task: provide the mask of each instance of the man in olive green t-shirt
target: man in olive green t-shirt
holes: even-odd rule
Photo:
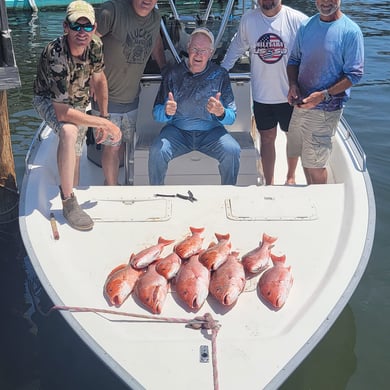
[[[102,164],[106,185],[117,185],[120,158],[123,142],[132,142],[136,124],[141,78],[150,55],[155,59],[161,69],[165,64],[165,60],[160,32],[160,15],[155,6],[158,0],[153,0],[147,4],[140,0],[118,0],[104,2],[97,17],[98,35],[102,38],[105,62],[105,72],[108,83],[109,94],[108,109],[110,120],[121,129],[123,136],[121,142],[114,143],[109,140],[103,143]],[[93,107],[97,112],[98,110],[95,102]]]

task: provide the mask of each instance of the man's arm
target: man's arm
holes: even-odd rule
[[[300,105],[303,108],[309,109],[315,107],[323,101],[326,100],[329,95],[336,95],[341,93],[352,86],[352,83],[348,77],[344,76],[341,80],[329,87],[328,89],[320,91],[316,91],[312,93],[303,100],[304,104]]]
[[[158,36],[154,45],[152,52],[152,57],[157,63],[161,71],[165,65],[166,67],[166,61],[164,53],[163,44],[163,42],[160,34],[158,34]]]
[[[293,104],[301,98],[301,95],[298,84],[298,77],[299,69],[298,65],[288,64],[287,67],[287,73],[289,85],[289,89],[287,97],[289,104]]]
[[[230,43],[227,51],[223,60],[221,64],[222,67],[229,71],[234,66],[236,62],[245,52],[245,51],[249,49],[249,43],[246,37],[245,30],[246,19],[245,18],[241,20],[240,24],[236,33],[233,37]]]
[[[236,118],[236,111],[237,109],[231,84],[228,72],[223,68],[223,73],[220,94],[218,101],[222,97],[221,101],[223,110],[223,112],[218,112],[218,111],[214,113],[221,124],[225,125],[229,125],[233,124]]]
[[[103,133],[101,139],[102,141],[111,136],[113,142],[118,142],[121,138],[121,132],[119,128],[114,124],[107,119],[93,115],[89,115],[83,112],[79,111],[64,103],[60,103],[52,101],[53,105],[58,121],[66,123],[72,123],[78,126],[82,126],[95,127],[100,129]]]
[[[92,75],[92,83],[94,92],[94,98],[98,104],[101,117],[108,117],[108,85],[106,77],[103,71],[98,72]]]

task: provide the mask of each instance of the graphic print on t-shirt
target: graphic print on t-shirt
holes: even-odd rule
[[[132,34],[127,34],[126,40],[123,51],[125,57],[128,63],[132,63],[141,64],[146,62],[147,58],[145,58],[150,52],[150,48],[152,47],[153,37],[151,32],[142,28],[135,30]]]
[[[260,37],[256,44],[255,52],[262,61],[266,63],[271,64],[278,62],[283,56],[287,54],[287,49],[284,44],[282,40],[277,34],[271,33],[266,33]]]

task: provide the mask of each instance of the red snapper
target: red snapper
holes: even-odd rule
[[[271,254],[271,258],[274,265],[263,273],[260,278],[258,283],[258,287],[261,297],[277,309],[281,308],[285,304],[291,288],[293,284],[293,276],[291,270],[291,266],[286,267],[284,264],[286,259],[286,255],[278,256]]]
[[[238,258],[239,252],[232,252],[228,257],[228,258],[217,270],[212,273],[210,283],[210,293],[223,305],[229,306],[235,303],[244,289],[246,281],[245,278],[245,272],[242,264]]]

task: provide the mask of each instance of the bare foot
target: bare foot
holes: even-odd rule
[[[285,184],[286,185],[296,185],[295,178],[287,178]]]

